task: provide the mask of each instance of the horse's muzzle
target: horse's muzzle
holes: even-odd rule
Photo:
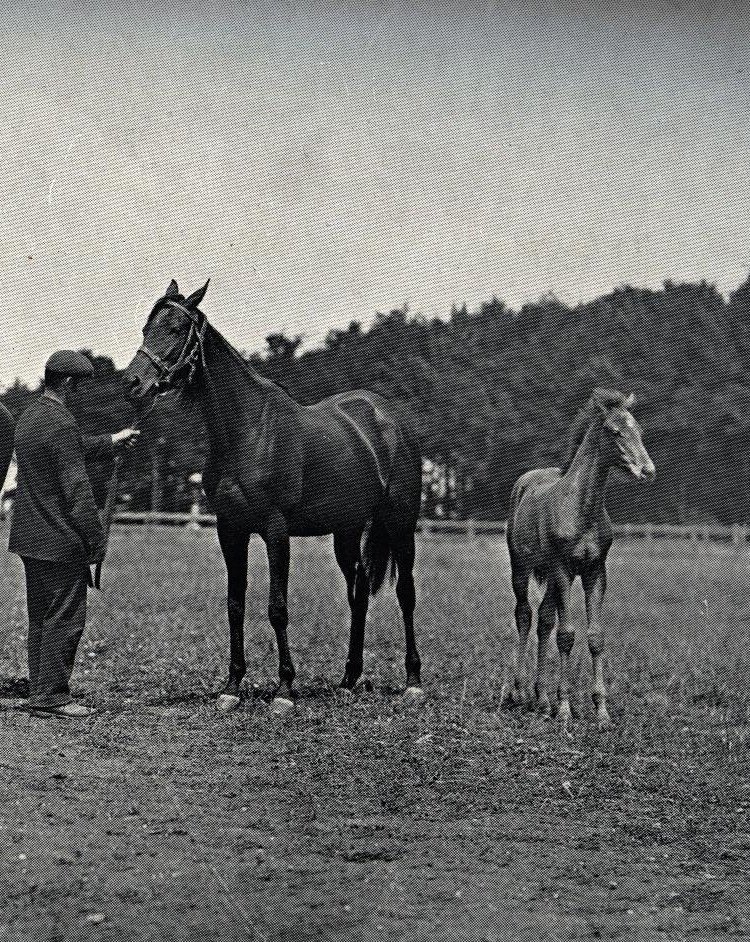
[[[155,379],[145,379],[133,372],[126,371],[122,379],[125,398],[132,404],[137,405],[145,400],[152,399],[159,393],[159,382]]]
[[[637,474],[638,479],[644,483],[650,484],[654,482],[656,477],[656,469],[654,464],[650,461],[649,463],[640,467]]]

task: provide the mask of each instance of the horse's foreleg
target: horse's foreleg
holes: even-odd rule
[[[604,728],[610,724],[610,719],[606,704],[607,694],[603,673],[603,658],[604,638],[600,620],[600,612],[606,588],[606,569],[603,561],[583,574],[587,619],[587,634],[589,647],[592,658],[592,668],[593,680],[592,695],[599,727]]]
[[[229,676],[222,692],[217,699],[217,708],[223,711],[231,710],[238,706],[240,698],[240,686],[246,672],[244,644],[244,624],[247,581],[248,548],[249,534],[229,531],[220,523],[218,529],[218,537],[227,568],[228,583],[227,608],[230,637],[230,659]]]
[[[537,708],[543,715],[548,716],[551,712],[551,708],[548,690],[548,643],[555,625],[558,589],[557,583],[550,578],[543,598],[538,610],[538,624],[537,628],[538,642],[537,667],[537,678],[535,686],[535,692],[537,703]]]
[[[556,587],[556,598],[559,621],[557,639],[557,643],[560,656],[560,675],[558,691],[558,717],[563,729],[567,732],[572,722],[572,714],[570,704],[570,658],[575,639],[575,626],[571,623],[570,612],[570,597],[572,580],[566,571],[558,570],[554,575]]]
[[[279,674],[280,682],[271,708],[278,713],[284,712],[293,706],[293,697],[292,684],[296,673],[289,648],[287,633],[288,620],[287,599],[289,568],[289,538],[286,520],[279,511],[272,510],[263,537],[266,543],[269,566],[269,601],[268,616],[276,636],[279,659]]]

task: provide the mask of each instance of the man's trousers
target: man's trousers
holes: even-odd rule
[[[69,684],[73,669],[78,645],[85,626],[88,572],[84,563],[42,561],[23,557],[25,567],[29,629],[28,636],[29,706],[59,706],[71,702]]]

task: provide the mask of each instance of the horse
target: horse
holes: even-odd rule
[[[570,613],[571,586],[577,575],[581,578],[585,596],[588,644],[592,659],[592,696],[600,729],[610,725],[603,671],[604,635],[599,615],[606,589],[606,560],[612,541],[612,524],[604,506],[605,488],[612,468],[623,470],[642,482],[654,482],[656,469],[642,441],[642,430],[631,413],[636,397],[612,390],[596,389],[571,428],[567,453],[562,467],[529,470],[516,481],[511,494],[507,533],[513,590],[516,597],[515,618],[518,635],[518,651],[506,665],[500,699],[502,706],[526,700],[531,707],[536,697],[538,710],[549,717],[551,708],[547,685],[547,644],[558,617],[557,643],[560,657],[560,674],[558,692],[558,716],[565,733],[571,725],[569,662],[576,634]],[[528,680],[525,673],[526,645],[533,615],[527,594],[532,575],[546,589],[538,609],[537,679],[533,691],[527,690]],[[524,678],[519,678],[519,658]]]
[[[240,686],[246,672],[244,632],[249,537],[259,533],[266,545],[270,579],[268,617],[275,634],[279,659],[279,684],[271,704],[272,713],[284,713],[293,708],[295,668],[289,646],[287,596],[291,537],[333,535],[334,556],[345,579],[351,620],[348,655],[340,687],[351,691],[362,675],[364,637],[369,598],[377,593],[390,571],[403,617],[406,645],[406,697],[416,699],[422,696],[421,667],[414,631],[415,589],[414,582],[415,534],[421,499],[421,457],[414,431],[392,403],[372,392],[361,390],[333,395],[311,406],[298,403],[284,389],[259,375],[199,310],[209,283],[185,297],[174,280],[153,307],[143,329],[143,341],[123,375],[125,397],[139,410],[170,389],[199,404],[208,433],[209,449],[203,476],[203,488],[216,513],[218,538],[227,569],[230,658],[228,678],[215,703],[220,711],[234,710],[240,703]]]
[[[2,494],[3,485],[10,465],[14,448],[14,432],[15,428],[13,419],[10,413],[4,405],[0,404],[0,494]]]

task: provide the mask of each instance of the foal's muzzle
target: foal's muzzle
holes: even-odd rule
[[[635,469],[633,471],[634,476],[640,481],[647,484],[653,483],[656,477],[656,468],[652,461],[650,461],[646,464],[642,465]]]

